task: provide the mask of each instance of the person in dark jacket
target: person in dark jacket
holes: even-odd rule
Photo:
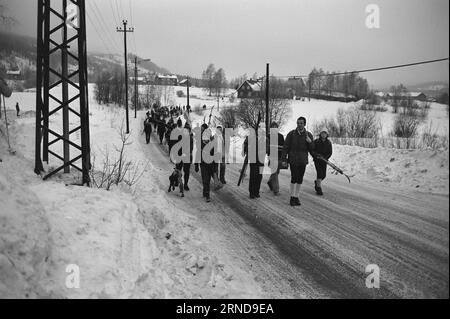
[[[306,130],[306,120],[303,116],[297,119],[297,128],[288,133],[283,148],[283,158],[287,158],[291,172],[291,178],[290,191],[291,195],[290,202],[290,206],[300,206],[301,204],[299,199],[300,189],[308,162],[308,154],[313,155],[314,146],[313,135]]]
[[[164,136],[166,129],[166,125],[164,121],[163,116],[160,116],[160,120],[159,120],[157,128],[157,132],[159,137],[160,144],[162,145]]]
[[[279,195],[279,182],[280,164],[283,155],[284,137],[281,133],[277,132],[278,139],[274,142],[278,144],[272,146],[277,149],[278,149],[277,160],[278,158],[278,167],[276,171],[272,173],[267,184],[272,192],[277,196]],[[272,128],[270,129],[276,129],[278,132],[278,125],[276,122],[272,122],[270,127]],[[272,147],[269,147],[269,154],[268,154],[270,157],[270,148]]]
[[[321,130],[320,135],[319,133],[319,138],[314,141],[314,162],[316,170],[317,176],[315,183],[315,190],[317,194],[321,196],[323,195],[322,186],[322,181],[325,179],[327,170],[327,164],[319,158],[321,157],[327,160],[332,156],[332,144],[328,137],[328,132],[325,130]]]
[[[222,127],[222,126],[218,125],[217,128],[216,136],[217,140],[218,152],[220,153],[221,157],[220,163],[217,163],[216,168],[219,177],[218,177],[221,184],[226,184],[225,176],[226,166],[226,152],[225,148],[227,145],[225,141],[225,132]]]
[[[256,135],[255,143],[256,143],[255,151],[256,153],[253,160],[249,153],[249,140],[248,135],[244,142],[243,149],[243,155],[248,157],[249,165],[250,169],[249,184],[249,195],[251,199],[260,198],[260,188],[262,180],[262,174],[261,169],[264,165],[264,159],[260,158],[258,149],[260,140],[263,136]]]
[[[204,158],[203,153],[204,148],[212,142],[211,139],[212,135],[208,126],[205,122],[201,127],[200,147],[197,146],[197,153],[195,165],[195,172],[199,172],[199,166],[200,166],[203,188],[203,196],[207,202],[211,202],[210,195],[210,182],[214,175],[215,169],[215,165],[213,159],[214,153],[214,148],[211,148],[210,158]]]
[[[144,131],[146,135],[146,143],[149,144],[152,131],[152,118],[151,120],[150,115],[147,111],[147,117],[144,122]]]
[[[190,172],[191,164],[193,160],[193,156],[192,156],[194,141],[192,132],[191,127],[189,123],[185,123],[185,129],[187,134],[189,134],[190,146],[189,152],[190,160],[188,163],[183,163],[184,183],[184,188],[185,192],[190,190],[188,184],[190,176]]]
[[[18,114],[16,114],[18,118],[20,115],[20,109],[18,101],[16,104],[16,112]]]

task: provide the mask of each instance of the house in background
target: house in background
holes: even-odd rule
[[[177,86],[178,84],[178,79],[176,75],[165,75],[157,74],[155,78],[155,84],[158,85],[166,85]]]
[[[420,101],[425,101],[427,100],[427,96],[424,93],[420,92],[409,92],[409,97],[410,97],[415,100]]]
[[[401,93],[399,94],[399,98],[403,100],[407,100],[410,99],[420,101],[425,101],[427,100],[427,96],[424,93],[420,92],[404,92],[406,93]],[[388,96],[391,98],[395,97],[394,96],[394,94],[392,93]]]
[[[16,70],[9,70],[6,72],[7,78],[7,79],[12,80],[20,80],[22,75],[20,69]]]
[[[238,94],[238,98],[244,99],[247,98],[257,98],[261,97],[262,85],[261,81],[257,80],[249,79],[244,82],[239,86],[237,90]]]

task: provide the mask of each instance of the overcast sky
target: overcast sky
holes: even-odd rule
[[[123,35],[114,30],[124,17],[136,28],[129,41],[129,49],[144,58],[151,58],[153,62],[176,73],[199,77],[209,62],[224,69],[228,79],[247,73],[250,77],[255,71],[260,75],[264,74],[266,62],[271,64],[271,73],[278,75],[306,74],[314,67],[321,67],[325,70],[346,71],[439,58],[449,56],[449,0],[443,0],[215,0],[87,0],[88,22],[88,47],[90,51],[111,52],[123,52]],[[363,74],[375,88],[398,83],[412,84],[432,80],[449,80],[449,63],[445,62],[436,64],[391,71]],[[36,0],[7,0],[11,12],[20,22],[15,28],[18,32],[34,36],[36,31]],[[380,7],[380,29],[370,29],[366,27],[366,6],[373,3]]]

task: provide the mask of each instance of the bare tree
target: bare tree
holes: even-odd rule
[[[215,86],[214,85],[214,78],[216,71],[214,64],[210,63],[205,71],[203,71],[202,78],[203,79],[206,86],[206,90],[208,91],[209,96],[211,96]]]
[[[95,187],[110,190],[113,185],[118,185],[123,183],[131,187],[137,183],[140,179],[148,166],[148,161],[144,166],[142,163],[126,159],[126,147],[132,144],[128,141],[131,135],[125,133],[123,122],[118,133],[119,133],[121,142],[119,146],[114,146],[115,152],[115,157],[109,150],[107,146],[105,149],[103,162],[99,170],[97,170],[95,153],[93,154],[92,169],[90,170],[90,174],[92,183]]]
[[[220,68],[216,71],[218,72],[215,72],[213,80],[214,87],[216,94],[216,96],[220,96],[227,86],[227,82],[225,74],[225,71],[221,68]]]

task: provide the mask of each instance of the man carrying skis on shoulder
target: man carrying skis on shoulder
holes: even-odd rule
[[[301,204],[299,199],[300,189],[308,162],[308,153],[313,154],[314,147],[313,136],[311,133],[306,130],[306,120],[303,116],[297,119],[297,128],[288,133],[287,137],[286,137],[283,149],[283,159],[287,158],[290,167],[291,173],[290,196],[290,206],[300,206]]]

